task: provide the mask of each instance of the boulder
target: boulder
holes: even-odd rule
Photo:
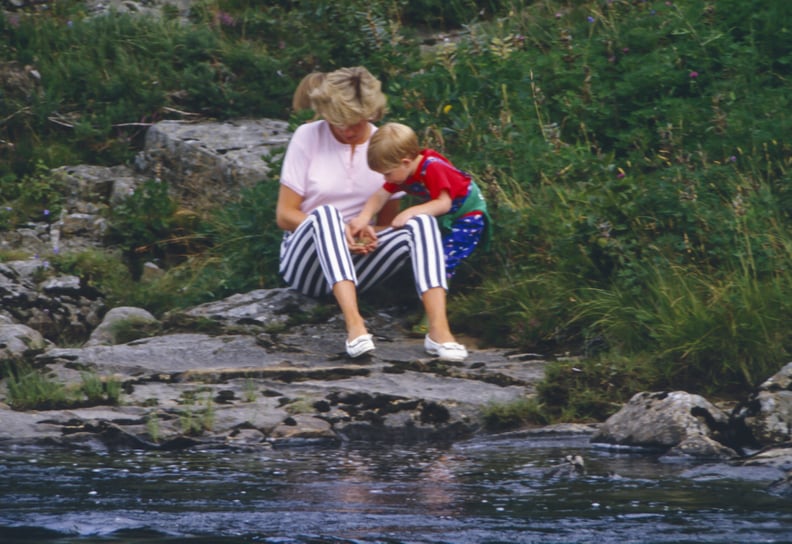
[[[4,318],[0,323],[0,361],[15,360],[22,360],[30,356],[41,352],[51,345],[39,332],[23,324],[6,323]]]
[[[159,330],[161,323],[151,313],[144,309],[133,307],[116,307],[107,312],[102,321],[93,331],[83,346],[113,345],[127,342],[141,337],[150,336]]]
[[[748,430],[754,442],[759,446],[769,446],[781,444],[792,441],[792,362],[785,365],[781,370],[761,384],[746,402],[737,407],[733,414],[733,418]]]
[[[192,123],[178,120],[160,122],[150,127],[146,134],[145,149],[136,156],[135,164],[138,171],[153,178],[167,182],[178,200],[190,207],[206,209],[236,199],[241,188],[250,186],[266,177],[269,167],[263,157],[272,156],[274,150],[285,147],[290,137],[287,122],[269,119],[242,119],[233,121]]]
[[[626,405],[602,424],[592,438],[592,442],[606,444],[668,451],[675,447],[675,453],[696,456],[705,456],[720,455],[736,456],[735,452],[716,445],[727,430],[729,421],[728,415],[699,395],[690,394],[682,391],[672,392],[644,392],[634,395]]]

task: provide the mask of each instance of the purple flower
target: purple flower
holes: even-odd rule
[[[45,209],[44,211],[43,209],[43,214],[44,216],[48,216],[50,215],[50,211],[49,209]]]
[[[593,16],[588,16],[587,19],[589,23],[594,23],[595,21],[595,20]]]
[[[732,162],[736,162],[737,159],[736,156],[733,155],[729,157],[729,161]]]
[[[234,26],[236,22],[233,16],[226,12],[222,12],[217,13],[215,17],[216,21],[222,26]]]
[[[692,79],[696,79],[699,75],[700,74],[696,71],[691,71],[689,75],[690,78]]]

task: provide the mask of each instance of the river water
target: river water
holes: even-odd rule
[[[652,454],[621,453],[592,447],[584,435],[541,437],[515,434],[461,442],[448,447],[381,445],[374,447],[306,447],[261,451],[119,452],[107,453],[20,449],[0,452],[0,544],[86,544],[90,543],[205,544],[269,543],[273,544],[420,543],[482,544],[487,543],[792,543],[792,500],[770,494],[766,488],[779,474],[775,471],[667,461]],[[563,470],[566,455],[581,455],[586,471]]]

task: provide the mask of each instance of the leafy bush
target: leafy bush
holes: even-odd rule
[[[143,261],[147,259],[161,259],[166,256],[166,250],[173,228],[176,224],[176,212],[179,206],[169,193],[167,184],[156,180],[149,180],[119,203],[112,208],[108,238],[109,243],[120,245],[132,272],[133,278],[138,279],[141,273]]]
[[[59,217],[63,203],[63,195],[65,191],[63,180],[57,176],[52,174],[45,164],[38,162],[33,173],[25,176],[18,182],[14,182],[8,179],[0,183],[0,201],[2,205],[0,212],[0,230],[12,229],[29,221],[51,222]]]

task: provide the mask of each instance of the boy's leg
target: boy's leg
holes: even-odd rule
[[[486,219],[482,213],[478,212],[465,215],[459,218],[452,224],[451,229],[443,236],[443,246],[446,262],[446,274],[448,279],[452,278],[457,268],[463,260],[471,255],[482,238],[486,225]]]

